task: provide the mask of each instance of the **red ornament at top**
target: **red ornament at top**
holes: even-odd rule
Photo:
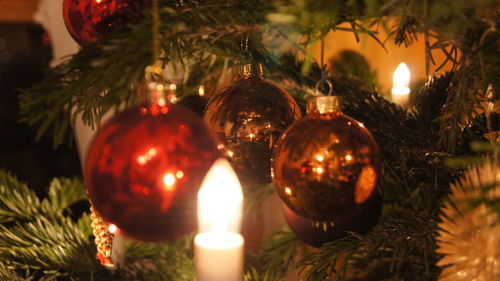
[[[196,229],[197,194],[204,176],[216,159],[220,157],[216,142],[202,120],[189,110],[177,105],[154,105],[130,108],[116,115],[99,130],[89,149],[85,169],[85,178],[89,194],[95,208],[105,220],[116,225],[124,235],[143,241],[162,241],[176,238]]]
[[[147,0],[64,0],[63,7],[63,15],[66,26],[69,32],[75,40],[80,44],[90,43],[99,40],[104,35],[112,30],[117,26],[127,23],[130,20],[139,18],[142,13],[142,8],[145,4]]]

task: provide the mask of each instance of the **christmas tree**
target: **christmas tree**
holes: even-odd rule
[[[161,182],[168,192],[179,192],[168,188],[187,182],[198,190],[211,164],[222,154],[230,161],[242,183],[245,201],[243,222],[258,230],[264,202],[278,192],[282,198],[297,196],[285,202],[290,226],[284,225],[262,239],[247,233],[243,280],[500,280],[500,224],[499,111],[500,43],[498,3],[490,0],[378,1],[259,1],[251,0],[207,1],[169,0],[133,1],[65,1],[64,17],[69,31],[82,46],[79,52],[47,72],[43,82],[21,92],[22,121],[38,127],[38,136],[51,135],[55,147],[69,144],[72,138],[72,126],[80,123],[99,132],[85,161],[85,186],[82,179],[55,178],[43,199],[8,171],[0,171],[0,280],[196,280],[194,233],[187,216],[181,218],[154,234],[155,224],[162,225],[164,218],[146,210],[144,219],[134,218],[135,202],[118,215],[105,204],[118,196],[109,178],[94,186],[103,168],[121,172],[130,165],[123,156],[136,147],[130,142],[153,143],[162,132],[177,146],[164,154],[177,161],[174,172],[162,175]],[[324,55],[331,31],[346,31],[356,38],[367,35],[383,49],[385,42],[408,46],[423,39],[428,81],[414,90],[407,105],[395,104],[376,83],[375,74],[359,54],[347,51],[327,65]],[[300,129],[305,140],[287,148],[285,138],[290,138],[293,127],[304,121],[308,97],[325,98],[331,94],[341,98],[342,111],[356,127],[338,141],[349,145],[329,149],[343,155],[338,166],[320,166],[333,156],[313,154],[316,159],[298,168],[299,180],[292,181],[294,155],[304,157],[333,125],[314,130]],[[331,221],[336,232],[323,238],[304,238],[301,230],[317,224],[323,229]],[[194,204],[190,201],[178,203],[161,198],[149,203],[160,211]],[[153,92],[153,104],[142,107],[140,117],[127,118],[142,98]],[[151,149],[133,160],[143,166],[163,152]],[[138,202],[148,195],[148,182],[130,187]],[[322,193],[325,175],[337,180],[340,191]],[[338,99],[327,99],[329,120],[338,120]],[[233,73],[238,80],[217,95],[234,65],[241,65]],[[270,94],[257,102],[242,94],[263,90]],[[258,119],[263,129],[253,132],[243,125]],[[130,178],[157,173],[129,168]],[[308,103],[309,114],[322,114],[320,105]],[[450,65],[450,71],[437,76],[431,71]],[[174,116],[166,123],[154,123],[158,116]],[[114,222],[130,240],[113,234],[115,226]],[[134,122],[149,129],[128,132]],[[217,145],[211,142],[209,128],[217,138]],[[132,225],[123,227],[124,212]],[[121,117],[105,122],[116,111]],[[238,99],[220,98],[227,95],[241,95]],[[204,116],[207,128],[193,111]],[[211,97],[205,110],[203,96]],[[197,138],[186,138],[190,129]],[[317,201],[308,202],[311,193]],[[339,235],[337,228],[347,225]],[[91,206],[87,192],[96,205]],[[296,221],[308,222],[298,227]],[[435,59],[440,52],[442,61]]]

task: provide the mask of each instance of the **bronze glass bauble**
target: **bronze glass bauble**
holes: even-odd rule
[[[378,147],[370,133],[363,124],[341,113],[337,97],[315,97],[310,100],[308,106],[308,115],[290,127],[276,145],[273,162],[273,176],[279,196],[289,208],[299,215],[315,221],[334,221],[340,218],[359,214],[373,199],[376,190],[381,168]]]
[[[242,184],[247,185],[257,185],[271,182],[270,169],[270,160],[275,143],[286,129],[301,116],[300,110],[297,104],[291,96],[281,88],[270,82],[263,79],[261,64],[249,64],[236,69],[235,81],[232,85],[224,89],[217,95],[209,101],[205,112],[204,119],[208,126],[223,144],[225,154],[233,166]]]
[[[378,222],[382,209],[382,197],[377,194],[376,195],[373,200],[358,214],[339,218],[334,221],[321,222],[308,219],[298,215],[287,207],[285,204],[284,209],[284,215],[287,222],[293,232],[304,242],[315,247],[320,247],[322,244],[336,240],[346,236],[351,232],[362,234],[366,233]]]

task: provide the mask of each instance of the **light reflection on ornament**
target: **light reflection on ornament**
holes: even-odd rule
[[[149,161],[157,154],[157,150],[154,148],[150,148],[147,153],[138,157],[137,160],[138,164],[142,166],[146,164]]]
[[[348,155],[347,154],[345,158],[346,160],[347,161],[351,161],[353,157],[349,154]]]
[[[177,90],[177,88],[176,84],[173,83],[169,85],[170,92],[171,90],[172,92]]]
[[[111,234],[115,234],[118,230],[117,226],[115,224],[111,224],[108,226],[108,230]]]
[[[227,155],[230,157],[233,157],[234,156],[234,152],[232,151],[227,151]]]
[[[155,82],[152,82],[148,83],[148,86],[149,90],[155,90],[157,87],[157,83]]]
[[[140,165],[144,165],[146,164],[146,160],[144,156],[139,156],[137,160],[137,161]]]
[[[325,158],[321,155],[317,155],[316,158],[319,162],[322,162],[324,159]]]
[[[173,187],[176,181],[176,177],[172,174],[170,173],[166,173],[163,178],[163,182],[165,186],[165,189],[169,191],[173,190]]]
[[[203,85],[202,84],[199,88],[198,92],[199,96],[203,97],[205,94],[205,89]]]
[[[373,185],[375,187],[378,175],[376,171],[373,166],[367,164],[362,170],[360,174],[356,183],[355,190],[355,201],[357,204],[361,204],[365,202],[371,195],[373,191]]]
[[[290,196],[292,195],[292,191],[291,191],[290,187],[285,187],[285,193]]]
[[[168,97],[170,103],[175,104],[179,101],[178,100],[175,94],[169,94]]]
[[[178,172],[177,170],[176,176],[178,179],[182,179],[184,177],[184,173],[183,172],[179,170]]]

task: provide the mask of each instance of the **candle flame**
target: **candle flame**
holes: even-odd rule
[[[198,220],[200,233],[211,232],[232,232],[239,233],[241,224],[241,220],[243,205],[243,196],[242,189],[236,174],[227,160],[221,158],[216,161],[206,175],[198,194]]]
[[[409,69],[405,63],[401,62],[396,69],[393,76],[393,87],[408,87],[410,83],[410,73]]]
[[[406,64],[403,62],[399,64],[399,65],[395,71],[393,77],[393,87],[391,91],[393,95],[393,101],[399,105],[403,106],[408,102],[407,98],[410,93],[410,88],[408,87],[410,82],[410,72]]]

